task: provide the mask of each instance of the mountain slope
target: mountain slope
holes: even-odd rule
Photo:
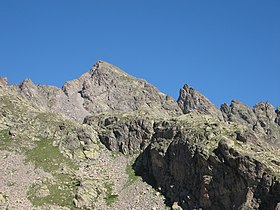
[[[8,85],[7,78],[0,78],[0,140],[1,160],[0,207],[14,209],[159,209],[171,208],[179,210],[184,209],[276,209],[280,207],[280,111],[268,103],[260,102],[252,108],[234,99],[230,105],[224,104],[219,109],[202,94],[186,85],[180,90],[180,96],[177,103],[169,96],[165,95],[144,80],[135,78],[112,65],[99,60],[93,68],[76,79],[67,82],[60,88],[44,85],[37,85],[27,78],[19,85]]]
[[[153,207],[160,209],[164,208],[164,201],[162,196],[156,195],[154,190],[139,178],[135,176],[131,168],[131,162],[134,157],[127,157],[109,151],[101,144],[98,135],[98,128],[93,128],[67,117],[60,113],[47,111],[47,106],[40,106],[44,101],[38,100],[37,92],[30,92],[34,90],[39,91],[41,86],[29,90],[31,99],[27,100],[27,95],[21,95],[17,87],[8,87],[6,84],[0,87],[0,149],[1,157],[0,164],[1,168],[0,173],[0,209],[37,209],[116,209],[132,209],[135,205],[140,209],[146,209]],[[139,204],[139,200],[145,200]]]

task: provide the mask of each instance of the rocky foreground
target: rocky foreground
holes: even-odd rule
[[[219,109],[200,93],[187,85],[182,88],[177,102],[171,97],[162,93],[146,81],[132,77],[116,67],[100,60],[94,67],[79,78],[65,83],[62,88],[34,84],[30,79],[26,79],[19,85],[9,85],[6,78],[0,77],[0,209],[118,209],[149,209],[153,210],[170,209],[178,210],[201,209],[245,209],[262,209],[275,210],[280,208],[280,106],[276,109],[268,102],[261,102],[250,108],[239,101],[233,100],[230,105],[224,104]]]

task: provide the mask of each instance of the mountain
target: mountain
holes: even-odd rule
[[[138,79],[103,61],[98,61],[90,70],[76,79],[66,82],[62,88],[35,84],[28,78],[18,85],[9,85],[7,77],[0,77],[0,166],[0,205],[1,209],[172,209],[180,210],[197,209],[280,209],[280,111],[267,102],[261,102],[251,108],[239,101],[233,100],[230,105],[223,103],[219,109],[201,93],[185,84],[182,88],[177,102],[170,96],[163,93],[143,79]]]
[[[76,120],[81,121],[87,116],[92,114],[105,112],[110,113],[124,113],[139,110],[146,113],[163,116],[168,115],[173,115],[175,116],[181,114],[182,112],[177,103],[169,96],[160,92],[153,86],[144,80],[135,78],[127,74],[118,68],[110,64],[103,61],[98,61],[90,70],[82,75],[77,79],[65,83],[61,89],[55,87],[42,85],[35,85],[30,79],[26,79],[18,86],[13,87],[20,95],[31,101],[32,105],[42,108],[47,111],[54,111]]]

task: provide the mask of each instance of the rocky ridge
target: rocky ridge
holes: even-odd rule
[[[137,110],[141,110],[143,112],[160,116],[178,115],[181,114],[181,110],[175,101],[169,96],[160,92],[153,86],[144,80],[135,78],[127,74],[118,68],[110,64],[103,61],[98,61],[90,70],[82,75],[77,79],[65,83],[61,89],[52,86],[36,85],[29,79],[25,79],[19,86],[14,85],[10,88],[16,90],[19,94],[29,100],[33,105],[46,111],[52,111],[60,113],[67,117],[69,117],[82,122],[85,117],[93,114],[105,112],[108,113],[123,113]],[[2,83],[7,86],[7,80],[3,79]]]
[[[177,102],[169,96],[162,93],[144,80],[132,77],[116,67],[103,61],[98,61],[90,70],[77,79],[65,83],[62,88],[35,84],[28,78],[19,85],[8,85],[8,78],[0,78],[0,148],[6,157],[0,161],[1,165],[9,165],[10,157],[16,157],[13,170],[6,169],[0,175],[3,180],[9,179],[7,175],[13,171],[17,174],[22,173],[22,177],[16,176],[9,181],[0,183],[0,207],[11,209],[162,209],[168,208],[175,209],[277,209],[280,205],[280,139],[280,111],[267,102],[261,102],[251,108],[236,100],[232,101],[230,105],[224,104],[219,109],[203,95],[187,85],[182,88]],[[12,191],[17,188],[21,189],[19,197]],[[27,181],[21,185],[20,178]],[[31,170],[33,175],[27,178]],[[24,167],[24,162],[30,164]]]

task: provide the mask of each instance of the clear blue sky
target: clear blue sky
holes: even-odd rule
[[[208,98],[218,106],[224,102],[228,103],[233,99],[238,99],[251,106],[259,101],[269,101],[275,106],[280,104],[280,0],[236,0],[232,1],[218,0],[141,0],[137,1],[125,0],[0,0],[0,75],[8,76],[10,83],[18,83],[26,77],[31,78],[35,83],[55,85],[61,87],[65,81],[75,78],[89,69],[98,60],[105,60],[119,67],[128,73],[147,80],[163,92],[172,95],[176,100],[180,88],[186,83],[205,94]]]

